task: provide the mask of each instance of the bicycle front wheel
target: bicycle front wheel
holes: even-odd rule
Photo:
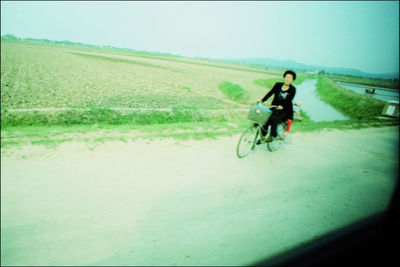
[[[238,142],[237,146],[236,153],[239,158],[242,158],[248,155],[249,152],[254,148],[256,139],[258,134],[258,127],[253,125],[245,129],[242,134]]]

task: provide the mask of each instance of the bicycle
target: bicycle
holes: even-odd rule
[[[273,110],[277,110],[277,106],[264,107],[257,101],[257,105],[251,108],[248,117],[254,123],[246,128],[243,132],[239,140],[237,145],[236,152],[238,158],[243,158],[248,155],[251,150],[254,150],[258,137],[262,135],[261,129],[267,121],[271,115]],[[262,138],[259,139],[261,145],[267,143],[268,150],[272,152],[278,150],[286,138],[282,135],[286,132],[287,121],[280,123],[277,127],[277,137],[272,140],[271,131],[270,132],[271,125],[266,130],[266,139]]]

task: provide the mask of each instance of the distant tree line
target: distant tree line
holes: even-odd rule
[[[344,74],[334,72],[330,72],[323,70],[321,70],[317,72],[319,73],[318,74],[324,75],[322,74],[333,75],[343,77],[356,78],[374,80],[381,81],[385,81],[389,80],[395,82],[399,82],[399,78],[398,74],[397,77],[393,76],[392,78],[386,77],[377,77],[364,75],[360,75]]]

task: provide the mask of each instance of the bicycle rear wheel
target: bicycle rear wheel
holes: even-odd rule
[[[274,138],[276,139],[267,143],[268,150],[272,152],[278,150],[280,147],[282,143],[281,139],[278,137],[276,138]]]
[[[285,132],[286,128],[286,124],[284,123],[280,123],[279,125],[278,123],[277,130],[278,136],[282,139],[284,139],[283,135]]]
[[[281,147],[283,140],[283,136],[282,136],[285,131],[285,124],[281,123],[279,125],[278,123],[277,130],[278,135],[271,143],[271,141],[267,143],[267,146],[268,150],[272,152],[277,150]],[[269,133],[270,135],[270,132]]]
[[[242,158],[248,155],[249,152],[254,148],[256,139],[258,134],[258,126],[252,125],[245,129],[242,134],[238,142],[236,150],[236,153],[239,158]]]

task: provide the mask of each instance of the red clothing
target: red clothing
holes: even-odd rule
[[[292,119],[288,119],[287,121],[286,132],[289,132],[293,121]]]

